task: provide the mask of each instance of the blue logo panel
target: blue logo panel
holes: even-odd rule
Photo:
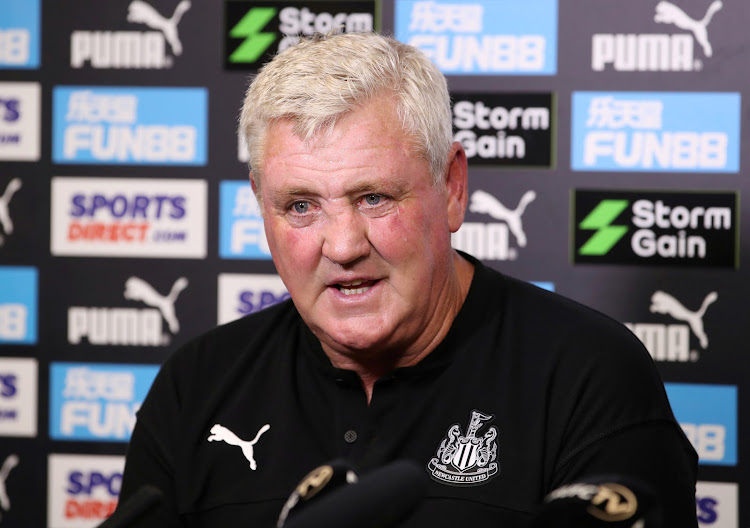
[[[207,160],[207,89],[200,88],[58,87],[53,88],[53,161],[57,163],[77,163],[140,165],[205,165]]]
[[[572,100],[572,126],[571,165],[573,170],[588,171],[692,172],[737,173],[739,167],[741,96],[737,93],[599,92],[574,92]]]
[[[0,5],[0,69],[37,69],[40,64],[40,0],[1,0]]]
[[[157,365],[52,363],[50,370],[50,438],[58,440],[102,441],[115,441],[128,442],[137,418],[135,414],[140,407],[159,369]]]
[[[557,0],[526,0],[522,2],[515,0],[452,0],[448,2],[413,0],[397,0],[395,7],[395,35],[397,39],[420,48],[445,74],[466,75],[555,75],[557,65],[557,41],[558,7]]]
[[[219,254],[221,258],[234,259],[248,259],[271,260],[271,255],[266,239],[263,221],[257,201],[251,187],[250,183],[242,181],[221,181],[220,186],[219,241]]]
[[[667,394],[675,416],[698,453],[700,464],[712,465],[733,466],[737,464],[737,386],[665,383]]]
[[[36,268],[30,267],[12,267],[2,266],[0,270],[0,344],[7,343],[34,345],[37,341],[38,287],[38,272]]]

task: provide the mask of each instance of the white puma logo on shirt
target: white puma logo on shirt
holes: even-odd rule
[[[261,435],[270,429],[270,425],[266,424],[262,426],[252,441],[245,441],[241,439],[231,431],[225,427],[219,424],[215,424],[210,430],[211,434],[208,438],[208,442],[217,441],[223,441],[230,445],[240,446],[243,454],[248,461],[252,470],[256,470],[257,466],[254,456],[254,447]]]

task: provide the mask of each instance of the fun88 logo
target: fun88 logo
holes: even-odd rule
[[[665,383],[666,391],[675,416],[681,427],[699,455],[699,464],[712,465],[733,466],[737,465],[737,387],[726,385],[706,385],[674,383]]]
[[[0,266],[0,344],[25,344],[32,345],[37,342],[37,313],[38,309],[37,298],[38,273],[37,268]]]
[[[55,87],[53,91],[53,161],[57,163],[77,163],[144,165],[205,165],[207,158],[207,91],[203,88]]]
[[[58,440],[105,441],[128,441],[136,420],[136,413],[140,407],[160,367],[152,365],[54,363],[50,366],[50,438]]]
[[[0,5],[0,69],[35,69],[39,67],[40,33],[40,0],[1,0]]]
[[[265,235],[263,220],[257,200],[249,182],[241,181],[222,181],[220,185],[219,242],[219,253],[222,258],[233,259],[248,259],[271,260],[271,255]]]
[[[696,172],[713,172],[736,173],[739,169],[741,97],[739,93],[599,92],[574,92],[572,102],[572,122],[571,165],[574,170],[587,171]]]
[[[552,75],[556,73],[557,51],[557,0],[526,0],[522,2],[515,0],[453,0],[449,2],[426,0],[397,0],[395,8],[395,34],[397,39],[421,49],[445,74],[468,75]]]

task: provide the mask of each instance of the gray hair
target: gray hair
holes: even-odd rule
[[[247,91],[240,118],[240,130],[247,142],[254,182],[259,191],[265,151],[265,143],[268,126],[277,119],[292,119],[294,133],[304,140],[309,140],[319,132],[332,129],[338,118],[380,95],[393,96],[396,102],[396,111],[404,131],[411,137],[416,153],[426,160],[435,183],[440,186],[452,143],[452,118],[446,80],[435,65],[417,48],[375,33],[330,33],[326,35],[318,34],[282,51],[258,72]]]

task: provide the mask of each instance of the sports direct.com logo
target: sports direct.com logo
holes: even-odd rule
[[[48,460],[48,527],[53,528],[80,528],[97,526],[115,510],[119,497],[125,458],[120,456],[50,454]]]
[[[421,49],[445,74],[468,75],[552,75],[556,73],[557,61],[557,0],[527,0],[523,2],[512,0],[500,0],[469,2],[449,2],[413,0],[396,0],[395,13],[395,34],[397,39]]]
[[[737,387],[732,385],[714,385],[671,383],[665,383],[666,390],[674,415],[699,456],[699,464],[733,466],[737,465]]]
[[[573,170],[588,171],[707,172],[739,172],[740,116],[741,96],[737,93],[602,92],[574,92],[572,102],[572,123],[571,166]]]
[[[205,165],[207,160],[207,89],[201,88],[59,87],[53,88],[53,162],[58,163],[80,163],[146,165]]]
[[[41,111],[40,105],[41,95],[40,83],[0,82],[0,160],[15,161],[39,161],[40,153]]]
[[[592,35],[592,51],[591,66],[594,71],[612,70],[625,72],[642,71],[695,71],[703,69],[703,61],[701,57],[708,59],[713,56],[712,35],[722,35],[713,26],[709,27],[714,17],[723,7],[723,2],[719,0],[704,3],[707,7],[703,10],[692,10],[692,16],[678,5],[685,2],[660,0],[656,5],[651,15],[654,33],[600,33]],[[643,8],[643,21],[647,20],[649,12]],[[664,33],[670,29],[674,33]]]
[[[218,281],[218,319],[217,324],[223,324],[258,311],[283,301],[290,297],[284,284],[278,275],[248,274],[219,274]]]
[[[738,515],[738,487],[736,483],[697,481],[696,486],[696,509],[699,528],[739,528]]]
[[[136,415],[160,367],[153,365],[83,364],[69,363],[52,363],[50,369],[50,438],[57,440],[103,441],[128,442],[135,424]]]
[[[376,29],[375,24],[376,2],[372,1],[311,2],[304,4],[292,2],[271,1],[253,2],[230,0],[225,3],[226,38],[225,43],[225,68],[232,70],[257,69],[279,52],[298,42],[300,36],[309,36],[315,33],[326,33],[341,26],[345,32],[371,32]]]
[[[574,190],[571,221],[573,261],[577,264],[587,263],[648,265],[737,267],[739,257],[737,219],[739,199],[738,193],[726,192],[613,191],[609,190]]]
[[[206,230],[207,184],[201,180],[169,180],[161,179],[53,177],[52,181],[51,238],[51,251],[53,255],[71,256],[206,258]]]
[[[37,435],[38,361],[32,358],[15,358],[1,357],[0,362],[0,436],[27,437],[33,437]]]
[[[0,69],[33,69],[39,67],[40,45],[40,0],[3,0],[0,4]]]

